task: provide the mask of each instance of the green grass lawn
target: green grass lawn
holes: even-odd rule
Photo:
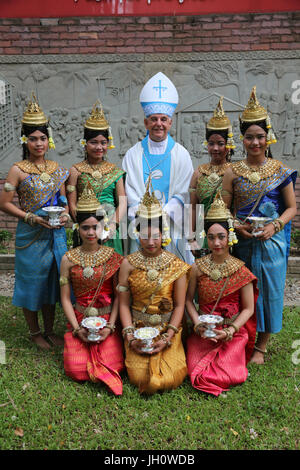
[[[64,375],[62,349],[56,349],[49,352],[39,351],[29,339],[22,311],[12,306],[10,298],[0,297],[1,319],[0,340],[4,341],[6,349],[6,364],[0,364],[0,449],[15,450],[23,449],[30,450],[77,450],[199,450],[203,449],[232,450],[245,449],[250,450],[299,449],[299,396],[300,384],[298,359],[300,355],[295,348],[295,341],[300,339],[299,308],[285,308],[283,331],[272,337],[268,348],[267,361],[264,366],[249,365],[250,376],[245,384],[231,389],[226,395],[218,398],[201,393],[192,388],[187,378],[178,389],[148,397],[140,396],[136,388],[131,385],[124,372],[124,389],[122,397],[114,397],[101,385],[89,383],[78,384]],[[65,330],[65,320],[63,314],[59,309],[56,322],[56,332],[63,334]]]

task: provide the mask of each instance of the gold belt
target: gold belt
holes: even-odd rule
[[[171,318],[172,312],[170,312],[163,314],[149,314],[141,312],[137,310],[132,309],[132,314],[134,322],[135,321],[139,321],[143,322],[146,326],[155,326],[160,325],[166,322],[169,322],[170,318]]]
[[[84,314],[84,315],[88,317],[93,316],[99,316],[111,313],[112,308],[111,305],[109,305],[105,307],[100,308],[90,307],[86,307],[82,306],[77,303],[75,305],[75,309],[79,312]]]

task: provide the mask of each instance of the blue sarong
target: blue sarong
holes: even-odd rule
[[[257,332],[276,333],[282,329],[282,317],[284,301],[284,292],[290,240],[290,222],[286,229],[274,234],[269,240],[263,241],[256,238],[246,239],[239,237],[238,243],[234,248],[234,255],[245,262],[247,267],[258,279],[259,296],[256,304]],[[265,216],[275,219],[285,210],[284,201],[280,191],[291,182],[295,184],[297,172],[282,165],[277,173],[273,174],[268,180],[268,184],[259,203],[251,215],[256,216]],[[259,189],[246,178],[240,176],[234,180],[235,201],[243,201],[236,208],[236,216],[241,220],[245,219],[255,203]],[[259,184],[262,186],[266,180],[262,180]],[[253,185],[253,192],[250,190]]]

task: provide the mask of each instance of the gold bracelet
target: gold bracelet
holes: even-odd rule
[[[285,224],[280,218],[279,218],[275,219],[275,221],[276,223],[277,221],[280,227],[281,228],[277,231],[280,231],[284,228]]]
[[[179,329],[173,325],[172,324],[168,324],[166,328],[168,329],[166,330],[171,329],[175,332],[176,335],[179,331]]]
[[[126,335],[129,334],[133,334],[135,330],[134,326],[129,326],[122,329],[122,335],[124,339]]]
[[[280,231],[280,227],[278,223],[277,225],[277,220],[273,220],[272,222],[271,220],[271,224],[273,224],[275,231],[275,233],[278,233]]]
[[[226,341],[231,341],[233,337],[233,335],[228,328],[224,328],[223,331],[225,331],[226,335],[225,339],[224,340],[224,341],[228,342]]]
[[[195,333],[198,334],[198,328],[204,325],[203,324],[202,322],[197,323],[199,324],[194,325],[194,327],[193,328]]]
[[[128,347],[131,348],[131,345],[133,341],[137,340],[137,338],[131,338],[128,342]]]
[[[161,333],[161,340],[166,343],[169,348],[172,344],[170,340],[168,338],[167,333],[163,333],[162,335]]]
[[[240,330],[239,329],[234,323],[231,323],[229,326],[233,327],[236,333]]]
[[[71,219],[71,217],[69,213],[65,212],[64,211],[61,215],[61,217],[62,217],[66,216],[69,222]]]
[[[77,326],[79,327],[73,329],[72,333],[73,337],[77,337],[78,335],[78,333],[81,328],[81,326]]]
[[[109,323],[108,322],[105,326],[105,327],[110,329],[111,331],[112,334],[114,332],[116,327],[114,327],[116,326]]]

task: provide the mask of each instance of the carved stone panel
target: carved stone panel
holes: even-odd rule
[[[179,104],[174,115],[171,135],[190,151],[195,166],[208,161],[207,149],[203,144],[205,137],[205,125],[215,109],[220,96],[224,96],[224,108],[232,123],[236,147],[233,160],[243,159],[238,118],[249,97],[252,86],[256,84],[258,100],[268,109],[279,142],[271,147],[274,156],[292,167],[300,169],[300,120],[300,105],[294,102],[292,85],[299,77],[300,51],[269,52],[195,54],[161,55],[149,54],[119,55],[0,56],[0,83],[5,83],[5,100],[0,99],[0,145],[1,177],[5,177],[11,165],[21,158],[21,146],[19,142],[21,117],[31,91],[35,91],[41,106],[51,122],[56,149],[49,152],[49,157],[68,167],[82,159],[84,155],[79,143],[83,135],[83,124],[98,97],[102,102],[105,114],[111,125],[116,149],[109,151],[108,158],[119,166],[126,151],[145,136],[144,117],[139,101],[139,94],[145,82],[158,71],[165,73],[175,84],[179,95]]]

